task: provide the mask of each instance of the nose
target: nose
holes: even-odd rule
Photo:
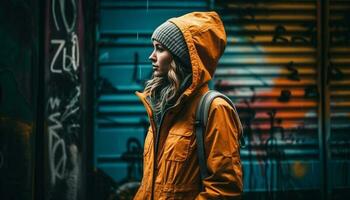
[[[149,59],[150,61],[155,62],[156,62],[155,50],[152,50],[154,51],[150,54]]]

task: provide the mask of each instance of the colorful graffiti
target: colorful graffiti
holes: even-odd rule
[[[250,147],[242,150],[243,158],[248,159],[247,175],[248,191],[257,190],[260,177],[268,181],[261,184],[266,186],[266,191],[278,190],[278,182],[289,182],[294,176],[304,182],[293,185],[289,185],[290,189],[296,187],[319,188],[318,181],[308,179],[317,175],[318,170],[313,170],[318,164],[319,154],[318,150],[319,124],[319,91],[323,90],[318,83],[322,75],[318,67],[317,52],[321,41],[317,41],[317,7],[317,1],[303,2],[261,2],[257,1],[247,2],[230,2],[218,1],[218,7],[224,20],[230,40],[216,78],[215,87],[231,96],[236,103],[246,124],[246,131],[249,135]],[[344,87],[350,83],[342,75],[348,71],[343,69],[331,69],[330,77],[333,73],[338,79],[333,83],[340,89],[332,90],[333,96],[342,96],[349,92]],[[330,8],[338,11],[337,20],[346,20],[346,14],[340,17],[348,6],[334,4]],[[332,102],[327,102],[329,107],[348,107],[348,102]],[[347,127],[350,118],[345,119],[337,125],[335,121],[333,127]],[[339,47],[333,47],[345,55],[350,49],[343,44]],[[336,59],[345,66],[348,62],[346,58],[341,56]],[[341,115],[349,116],[343,110],[338,115],[335,111],[331,112],[330,117]],[[255,161],[259,162],[260,170],[256,170],[252,165]],[[331,26],[332,36],[337,31]],[[347,34],[344,30],[344,36],[339,37],[344,39]],[[350,138],[343,137],[346,142]],[[262,175],[254,178],[258,174]],[[280,180],[275,178],[279,176]]]

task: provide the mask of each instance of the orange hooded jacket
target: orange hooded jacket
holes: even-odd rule
[[[218,98],[213,101],[209,113],[209,117],[205,134],[205,147],[209,176],[203,180],[204,191],[201,190],[201,183],[194,126],[196,108],[202,95],[208,90],[208,81],[212,78],[218,62],[226,46],[226,35],[222,21],[216,12],[193,12],[177,18],[168,19],[181,30],[188,47],[192,66],[192,83],[179,98],[175,104],[164,112],[157,131],[151,106],[145,93],[137,93],[145,107],[150,120],[150,125],[144,145],[144,167],[142,183],[133,200],[143,200],[180,199],[184,200],[201,199],[240,199],[243,187],[242,178],[242,173],[239,150],[239,140],[242,127],[237,114],[225,100]]]

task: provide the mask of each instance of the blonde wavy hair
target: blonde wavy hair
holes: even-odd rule
[[[147,81],[144,91],[145,93],[149,94],[153,105],[153,108],[156,114],[161,113],[167,103],[177,99],[180,96],[179,91],[181,85],[186,76],[192,72],[184,66],[173,56],[173,60],[170,64],[170,67],[166,76],[160,76],[160,77],[152,75],[151,79]]]

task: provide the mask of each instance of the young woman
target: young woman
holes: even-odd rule
[[[144,92],[137,94],[143,102],[150,120],[150,125],[144,147],[144,173],[140,188],[134,198],[136,200],[152,199],[156,200],[163,199],[240,199],[243,187],[241,166],[239,150],[239,141],[242,126],[236,113],[233,109],[224,99],[216,98],[211,105],[204,140],[205,144],[207,167],[209,174],[203,181],[200,177],[195,132],[194,128],[196,108],[202,95],[208,91],[208,82],[214,74],[218,61],[226,47],[226,36],[223,24],[216,12],[193,12],[177,18],[170,19],[161,25],[154,31],[152,38],[154,49],[149,58],[153,67],[153,76],[146,84]]]

